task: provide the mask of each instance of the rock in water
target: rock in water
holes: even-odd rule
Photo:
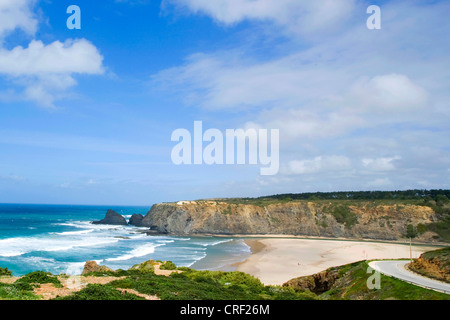
[[[125,218],[116,212],[110,209],[107,212],[104,219],[97,221],[93,221],[92,224],[99,224],[118,225],[127,225],[127,222]]]
[[[144,218],[142,214],[133,214],[130,218],[128,224],[130,225],[139,226],[137,227],[142,226],[142,222],[143,218]]]
[[[105,266],[98,265],[96,261],[87,261],[85,264],[82,274],[83,275],[93,272],[104,272],[113,271],[113,270]]]

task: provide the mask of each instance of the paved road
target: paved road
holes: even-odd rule
[[[406,269],[405,265],[409,263],[409,260],[389,260],[385,261],[373,261],[369,263],[370,267],[382,273],[414,284],[450,294],[450,284],[449,284],[421,276]]]

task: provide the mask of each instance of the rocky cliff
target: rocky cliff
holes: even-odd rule
[[[438,221],[436,213],[430,207],[415,205],[395,205],[378,204],[371,202],[361,202],[350,204],[344,202],[308,201],[292,201],[265,205],[239,204],[220,201],[183,201],[176,203],[169,203],[155,204],[142,220],[142,226],[150,227],[162,233],[179,234],[275,234],[373,239],[394,240],[405,237],[409,225],[415,228],[419,225],[424,225]],[[436,234],[428,231],[421,234],[418,239],[427,241],[437,238]]]

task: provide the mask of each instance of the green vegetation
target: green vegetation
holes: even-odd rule
[[[24,290],[31,290],[34,288],[39,286],[40,284],[49,283],[53,284],[57,288],[61,288],[62,285],[58,278],[50,273],[42,271],[36,271],[28,274],[16,280],[14,284],[20,288]]]
[[[114,281],[110,285],[117,288],[132,289],[144,294],[155,295],[164,300],[251,300],[278,299],[289,300],[293,299],[297,300],[314,299],[314,295],[310,293],[298,292],[290,288],[268,286],[264,286],[259,280],[251,276],[241,272],[199,271],[188,269],[182,273],[172,273],[169,277],[152,274],[148,274],[140,276],[128,276],[127,278]]]
[[[29,289],[24,289],[21,285],[13,284],[9,284],[0,282],[0,300],[35,300],[39,298],[31,292],[33,291]]]
[[[420,223],[419,223],[416,228],[418,234],[420,235],[427,231],[427,227],[424,224]]]
[[[134,294],[125,292],[123,293],[115,288],[109,285],[92,284],[88,284],[85,288],[69,296],[63,297],[59,297],[53,300],[145,300],[145,298],[138,296]]]
[[[439,217],[439,221],[437,222],[426,225],[426,228],[431,231],[436,232],[440,237],[446,241],[450,242],[450,201],[447,195],[438,194],[434,199],[428,198],[424,200],[425,204],[433,209]]]
[[[12,272],[6,268],[1,268],[0,266],[0,276],[12,276]]]
[[[440,260],[445,261],[446,266],[449,266],[450,268],[450,247],[445,247],[447,248],[443,248],[431,251],[426,252],[421,255],[422,258],[429,260],[438,258]]]
[[[450,295],[419,287],[397,279],[385,276],[381,273],[380,278],[380,289],[369,289],[367,285],[368,278],[373,275],[367,272],[369,266],[367,260],[328,269],[328,273],[336,272],[338,276],[329,286],[326,291],[316,294],[319,299],[334,300],[393,300],[450,300]]]
[[[45,272],[41,271],[36,271],[28,274],[20,278],[13,283],[4,283],[0,282],[0,299],[11,300],[35,300],[40,298],[33,293],[34,288],[40,287],[40,284],[47,283],[52,283],[56,287],[60,288],[63,286],[57,278],[57,277]],[[3,275],[11,275],[10,271],[6,269],[0,268]]]
[[[160,269],[173,269],[182,270],[181,274],[174,272],[170,276],[156,275],[150,265],[154,267],[155,261],[148,261],[125,270],[110,271],[118,279],[104,285],[98,284],[89,284],[83,289],[68,296],[55,298],[58,300],[140,300],[145,299],[138,294],[155,295],[164,300],[339,300],[380,300],[389,299],[412,300],[450,300],[450,295],[445,294],[426,289],[392,278],[381,275],[380,289],[369,289],[367,285],[368,278],[373,274],[367,272],[369,266],[366,260],[328,269],[325,276],[320,277],[321,284],[319,289],[313,292],[294,284],[283,286],[265,286],[256,278],[243,272],[199,271],[184,267],[177,268],[171,261],[163,263],[165,267]],[[42,271],[37,271],[26,275],[16,281],[12,284],[0,283],[0,299],[20,300],[39,299],[32,291],[40,283],[52,283],[57,287],[62,286],[57,277]],[[450,263],[450,247],[422,254],[429,259],[439,258],[448,267]],[[106,276],[102,272],[98,276]],[[312,275],[304,278],[312,279]]]
[[[163,270],[177,270],[177,268],[175,264],[171,261],[167,261],[165,262],[160,265],[160,269]]]
[[[355,200],[418,200],[422,201],[426,198],[434,200],[440,200],[445,202],[450,196],[450,190],[423,190],[413,189],[415,190],[395,191],[360,191],[338,192],[319,192],[311,193],[289,194],[284,194],[262,197],[255,199],[276,199],[286,201],[287,199],[294,200]]]
[[[274,286],[265,286],[256,278],[241,272],[203,271],[198,271],[183,267],[178,268],[169,260],[161,265],[161,269],[179,270],[183,273],[173,273],[169,276],[157,275],[153,272],[144,272],[138,269],[118,270],[113,274],[118,277],[126,276],[125,278],[116,280],[106,285],[90,285],[78,292],[66,297],[60,297],[59,300],[118,300],[141,299],[132,293],[124,294],[116,289],[132,289],[142,294],[156,295],[163,300],[269,300],[277,299],[282,300],[295,300],[316,299],[315,295],[309,292],[298,292],[290,288]],[[99,276],[105,276],[102,272]]]
[[[331,212],[337,222],[345,225],[345,227],[350,228],[355,224],[357,223],[357,218],[356,214],[352,213],[348,207],[340,205],[333,208]]]
[[[221,212],[223,214],[228,215],[232,214],[231,208],[231,204],[229,204],[228,207]]]
[[[395,204],[395,203],[416,204],[428,205],[435,202],[441,205],[449,203],[450,194],[450,190],[426,190],[412,189],[414,190],[396,191],[359,191],[337,192],[319,192],[309,193],[287,194],[282,194],[252,198],[238,198],[216,199],[218,201],[226,202],[234,204],[251,204],[259,206],[265,206],[271,204],[283,203],[301,200],[313,201],[328,200],[343,200],[347,201],[351,200],[378,201]]]
[[[415,238],[418,234],[416,227],[415,228],[412,224],[408,224],[407,227],[407,229],[405,237],[408,238]]]
[[[157,262],[153,260],[149,260],[139,264],[137,264],[130,268],[130,270],[136,270],[142,273],[150,272],[154,272],[154,266]]]

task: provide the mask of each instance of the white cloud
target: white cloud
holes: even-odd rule
[[[0,73],[16,76],[23,76],[49,74],[66,74],[75,73],[98,74],[103,73],[102,62],[102,57],[95,46],[87,40],[83,39],[75,40],[69,39],[64,42],[56,41],[48,45],[44,45],[42,41],[33,40],[26,49],[20,46],[10,50],[0,49]]]
[[[300,53],[265,62],[250,61],[244,52],[233,51],[224,53],[210,54],[196,54],[189,57],[185,65],[165,70],[153,76],[154,83],[163,88],[183,92],[187,103],[209,109],[239,109],[243,107],[265,107],[269,106],[286,107],[297,107],[314,98],[319,98],[316,102],[324,102],[327,98],[338,94],[343,89],[342,80],[347,78],[346,73],[326,65],[319,66],[308,63],[308,57],[305,57]],[[335,84],[333,86],[323,87],[324,78]]]
[[[368,187],[375,188],[383,188],[381,187],[387,188],[387,189],[392,187],[392,183],[390,179],[388,178],[378,178],[376,179],[368,182],[367,185]]]
[[[153,76],[153,83],[168,90],[173,97],[176,93],[190,106],[221,112],[246,110],[249,117],[234,125],[238,127],[280,128],[280,160],[284,162],[284,174],[301,175],[302,182],[315,176],[317,182],[325,176],[337,180],[334,174],[341,170],[346,171],[339,178],[339,187],[346,183],[362,187],[388,185],[407,188],[416,186],[430,171],[433,176],[425,178],[433,185],[440,179],[436,173],[448,169],[448,140],[442,142],[442,136],[448,135],[448,70],[442,67],[449,64],[450,37],[446,36],[450,26],[446,13],[450,8],[450,4],[446,1],[426,4],[390,1],[382,5],[383,29],[378,31],[368,30],[365,25],[366,13],[360,7],[365,5],[362,1],[354,2],[358,10],[352,11],[349,23],[337,23],[341,30],[332,37],[321,38],[321,30],[309,29],[308,42],[298,40],[304,38],[293,36],[291,40],[286,40],[284,31],[296,29],[296,20],[279,13],[288,12],[290,1],[242,1],[243,6],[231,6],[231,2],[207,1],[169,0],[192,13],[203,13],[228,26],[246,20],[269,21],[274,33],[284,34],[274,43],[276,54],[264,56],[243,45],[232,50],[193,54],[181,65],[161,72]],[[337,162],[335,172],[324,169],[334,167],[332,159],[337,154],[345,156],[349,162]],[[378,176],[389,170],[389,179]],[[427,145],[431,149],[426,152],[418,149]],[[349,168],[345,164],[353,164],[355,168]],[[270,12],[269,5],[277,7]],[[250,30],[259,30],[250,24]],[[295,10],[294,15],[304,15]],[[324,14],[317,10],[317,16]],[[300,7],[304,1],[298,1]],[[437,165],[430,166],[430,161]]]
[[[359,108],[362,109],[367,108],[374,112],[384,112],[389,111],[393,112],[405,110],[409,111],[426,106],[427,100],[427,94],[425,90],[416,84],[412,82],[410,78],[401,74],[388,74],[376,76],[368,80],[367,79],[361,80],[354,84],[351,90],[351,95],[357,99]]]
[[[2,0],[0,3],[0,44],[3,37],[8,33],[16,29],[20,29],[28,34],[32,35],[36,32],[38,23],[31,9],[36,0]]]
[[[67,89],[76,85],[76,81],[73,77],[74,74],[104,74],[103,58],[96,47],[90,42],[85,39],[69,39],[63,42],[57,40],[47,45],[38,40],[32,40],[26,48],[18,46],[10,50],[0,46],[0,75],[6,75],[16,85],[24,88],[23,93],[15,94],[23,99],[31,100],[45,107],[54,107],[54,103]],[[16,29],[21,29],[33,35],[37,28],[37,22],[34,18],[30,8],[34,1],[27,1],[23,0],[15,1],[5,0],[0,3],[0,36]],[[5,95],[4,91],[0,96],[10,99],[13,95],[10,89]],[[3,16],[7,17],[6,21],[1,22]]]
[[[337,28],[350,17],[351,13],[355,6],[355,0],[317,0],[313,1],[307,0],[236,0],[232,1],[226,0],[164,0],[162,6],[166,7],[170,4],[174,5],[180,9],[184,9],[192,13],[196,14],[200,13],[208,15],[218,22],[227,25],[232,25],[245,20],[270,21],[293,33],[303,34],[320,31],[326,29],[331,30]]]
[[[393,162],[396,160],[400,160],[402,158],[399,156],[394,156],[396,157],[386,158],[376,158],[374,159],[370,158],[366,158],[362,159],[362,163],[365,168],[375,171],[390,171],[395,169],[395,166]]]
[[[255,122],[247,123],[245,127],[266,128],[280,129],[284,141],[291,143],[295,142],[300,143],[307,140],[314,140],[339,136],[343,134],[351,132],[353,129],[367,125],[367,121],[361,117],[348,113],[339,112],[338,110],[325,114],[321,114],[320,110],[314,110],[312,107],[310,112],[307,108],[297,109],[292,109],[281,110],[273,107],[273,109],[261,112],[258,118]]]
[[[308,174],[317,173],[325,171],[329,171],[344,170],[351,168],[351,164],[350,159],[344,156],[318,156],[313,159],[307,160],[294,160],[289,162],[287,170],[285,173],[292,174]]]

